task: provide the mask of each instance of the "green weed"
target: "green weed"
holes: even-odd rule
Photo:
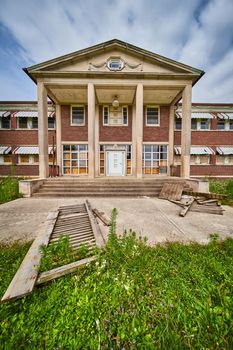
[[[19,193],[19,183],[18,179],[9,176],[1,180],[0,181],[0,203],[4,203],[21,197],[23,196]]]
[[[133,232],[125,233],[120,237],[116,236],[113,224],[108,242],[104,250],[99,253],[97,261],[79,269],[76,274],[60,278],[41,288],[36,288],[30,296],[14,302],[0,305],[0,316],[1,322],[0,349],[146,349],[233,349],[233,302],[232,298],[233,288],[233,239],[220,240],[214,234],[207,245],[170,243],[153,247],[149,246]],[[14,247],[1,247],[1,276],[0,293],[3,294],[29,245],[19,245]],[[62,244],[66,256],[67,242],[64,238]],[[112,215],[112,222],[115,222],[116,211]]]

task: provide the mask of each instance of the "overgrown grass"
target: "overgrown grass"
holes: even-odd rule
[[[45,246],[41,246],[41,252],[43,257],[42,258],[40,268],[40,272],[47,271],[60,266],[65,265],[78,260],[83,259],[89,255],[88,246],[84,244],[80,245],[80,247],[76,250],[72,250],[70,244],[68,236],[62,235],[57,242],[53,243],[47,247]]]
[[[19,180],[10,176],[0,180],[0,204],[22,197],[22,196],[19,192]]]
[[[210,180],[209,185],[210,183],[210,192],[222,194],[227,196],[227,198],[222,202],[225,204],[233,205],[233,179],[228,179],[230,180]]]
[[[98,255],[98,260],[78,270],[76,275],[66,276],[52,282],[41,288],[35,289],[32,295],[23,299],[0,306],[0,316],[1,322],[0,349],[170,349],[233,349],[233,334],[232,330],[233,310],[232,290],[233,282],[233,239],[219,241],[214,234],[208,245],[189,244],[185,245],[174,243],[153,247],[148,246],[144,240],[137,239],[134,231],[117,238],[113,224],[106,249]],[[1,278],[0,293],[2,295],[28,247],[28,246],[1,247]],[[116,211],[111,218],[115,221]]]

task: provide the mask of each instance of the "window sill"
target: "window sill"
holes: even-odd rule
[[[147,124],[144,126],[149,127],[160,127],[160,124]]]

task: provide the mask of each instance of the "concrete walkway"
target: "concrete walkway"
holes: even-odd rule
[[[190,212],[183,218],[179,216],[180,207],[167,201],[154,198],[123,199],[119,198],[90,198],[89,200],[92,205],[110,216],[112,208],[117,208],[118,212],[117,225],[117,231],[119,235],[125,230],[133,229],[138,235],[148,237],[148,243],[153,244],[158,242],[173,241],[183,241],[181,242],[194,241],[204,243],[208,242],[208,236],[213,233],[217,233],[223,238],[228,236],[233,237],[233,208],[226,206],[224,207],[225,211],[223,216],[218,215]],[[0,206],[0,241],[7,243],[16,240],[31,240],[35,238],[39,225],[45,221],[49,211],[55,210],[60,206],[85,202],[83,198],[76,199],[68,198],[23,198],[1,205]]]

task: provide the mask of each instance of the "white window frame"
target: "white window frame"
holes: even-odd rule
[[[78,127],[81,126],[85,126],[86,116],[85,105],[81,104],[77,104],[73,105],[70,105],[70,126],[74,126]],[[84,116],[83,121],[83,123],[81,124],[75,124],[73,123],[72,112],[73,107],[83,107]]]
[[[29,117],[17,117],[17,129],[22,130],[26,130],[30,129],[29,125],[30,125],[29,121]],[[19,126],[19,122],[20,118],[24,118],[27,119],[27,128],[20,128]]]
[[[11,117],[10,120],[9,128],[3,128],[2,125],[2,119],[7,117],[0,117],[0,129],[6,130],[10,130],[11,128]]]
[[[160,106],[156,105],[147,105],[146,108],[146,126],[151,127],[159,127],[160,125]],[[158,110],[158,124],[148,124],[147,121],[147,109],[150,108],[157,108]]]
[[[210,155],[206,154],[202,154],[204,155],[190,155],[190,165],[209,165],[210,163]],[[203,156],[208,156],[208,162],[206,163],[201,163],[201,157]],[[195,158],[194,162],[191,162],[191,156],[194,157],[195,157]]]
[[[110,117],[109,110],[109,106],[107,105],[103,105],[102,114],[103,112],[103,125],[105,126],[109,126],[109,121]],[[107,108],[108,110],[108,123],[105,123],[104,118],[104,109]]]
[[[175,116],[174,121],[174,130],[181,131],[182,129],[182,118],[176,118]],[[181,122],[181,128],[179,129],[180,128],[176,128],[176,121],[177,121],[180,120]]]
[[[209,124],[209,125],[208,129],[202,129],[201,126],[201,119],[195,119],[194,117],[193,120],[196,120],[197,128],[195,129],[192,128],[192,124],[191,127],[191,131],[210,131],[211,129],[211,124],[210,119],[202,119],[203,120],[208,120]]]
[[[33,163],[33,155],[27,154],[23,154],[21,155],[20,153],[18,156],[18,164],[23,165],[32,165]],[[29,157],[29,162],[27,163],[22,162],[21,160],[21,156],[25,156],[24,155],[28,155]],[[36,164],[38,164],[37,162]]]
[[[122,108],[122,126],[128,126],[128,109],[128,105],[123,105]],[[124,116],[123,111],[125,107],[127,111],[127,122],[125,125],[124,122]]]
[[[124,61],[119,57],[110,57],[107,62],[107,66],[110,71],[121,71],[124,67]],[[117,67],[118,68],[113,68],[112,69],[111,64],[113,61],[118,62],[119,62],[119,68]]]
[[[0,157],[0,165],[7,165],[12,164],[12,160],[11,162],[4,162],[4,155],[12,155],[10,154],[1,154]]]

